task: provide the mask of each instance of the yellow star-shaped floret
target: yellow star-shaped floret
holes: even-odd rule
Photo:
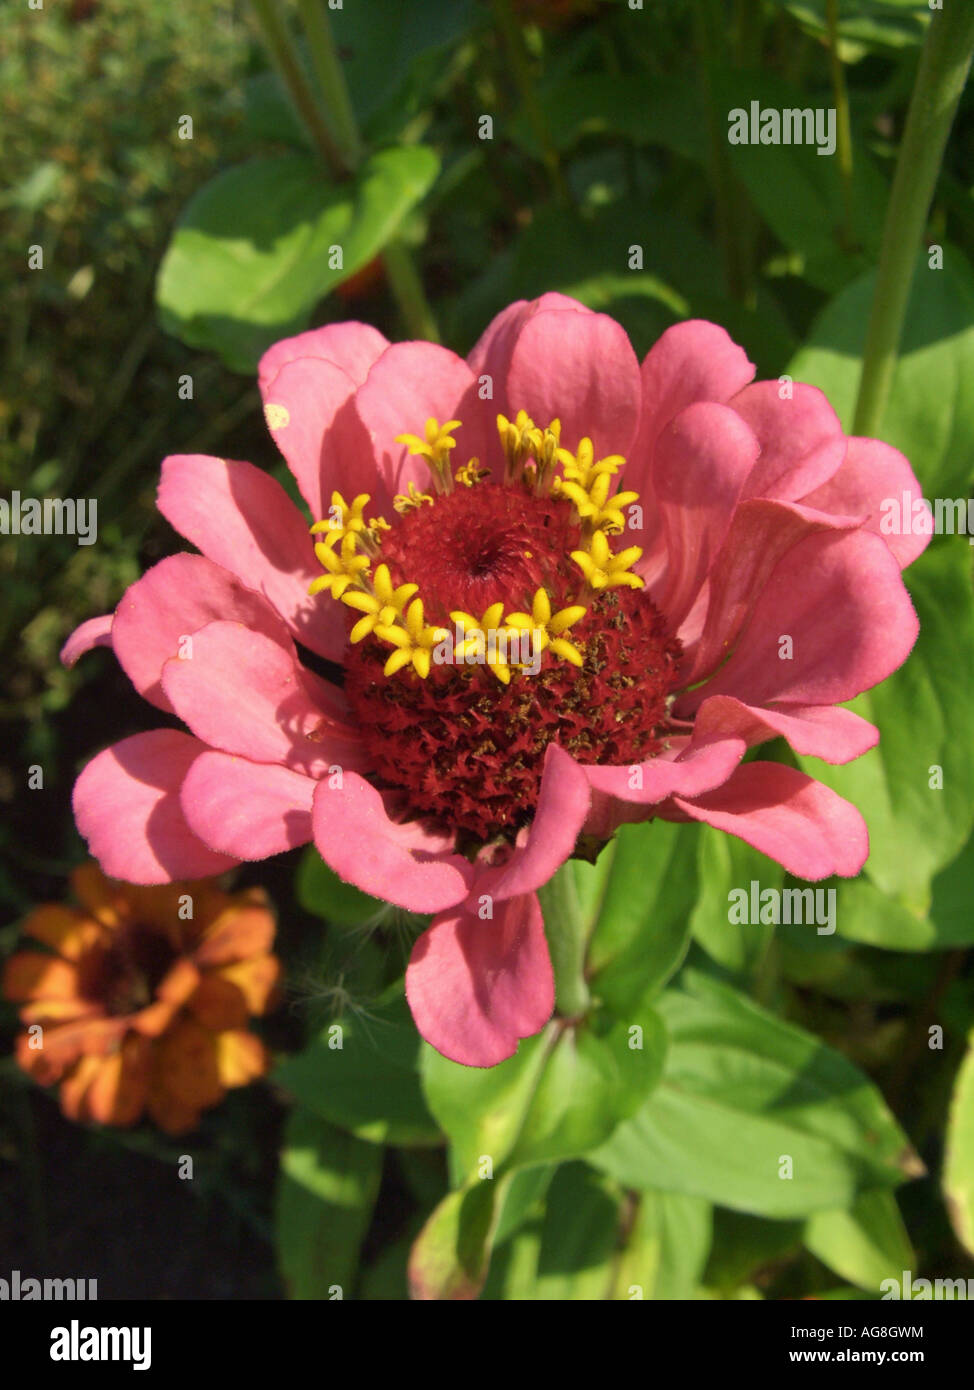
[[[380,626],[387,627],[394,626],[402,614],[406,604],[418,591],[418,585],[409,583],[393,588],[388,565],[382,564],[376,568],[373,580],[373,594],[356,590],[344,593],[341,602],[365,614],[351,629],[350,640],[353,644],[361,641]]]
[[[642,555],[642,547],[634,546],[616,554],[611,551],[604,531],[599,530],[594,533],[591,539],[589,551],[576,550],[571,552],[571,557],[582,571],[590,587],[595,590],[623,586],[637,589],[643,587],[644,582],[642,578],[630,572],[630,568]]]
[[[317,542],[314,547],[316,556],[327,572],[314,580],[309,587],[309,594],[316,594],[322,591],[329,591],[333,598],[339,599],[345,591],[369,566],[368,556],[356,554],[356,534],[349,532],[343,537],[338,554],[327,542]]]
[[[581,605],[573,605],[552,614],[550,601],[545,588],[539,588],[534,595],[531,613],[517,611],[506,616],[507,625],[520,631],[532,631],[537,651],[548,650],[580,668],[583,664],[582,654],[574,644],[561,636],[584,616],[588,609]]]
[[[562,463],[565,481],[576,483],[587,492],[597,478],[604,475],[613,475],[624,465],[625,459],[619,455],[609,455],[595,462],[593,442],[589,437],[583,437],[580,441],[576,455],[563,448],[557,449],[557,458]]]
[[[369,531],[371,525],[365,521],[363,515],[364,508],[370,502],[370,495],[364,494],[357,495],[349,505],[338,491],[333,491],[331,499],[330,513],[328,517],[315,523],[310,529],[312,534],[326,532],[325,544],[332,548],[348,534],[361,534]]]
[[[411,665],[423,680],[429,675],[432,648],[449,635],[445,628],[425,626],[423,601],[415,597],[406,609],[403,624],[377,624],[374,629],[375,635],[396,648],[385,663],[384,674],[388,677],[407,665]]]
[[[604,472],[595,476],[589,488],[583,488],[581,484],[568,480],[561,484],[560,493],[569,497],[574,502],[580,518],[588,522],[594,528],[603,529],[611,533],[620,533],[626,528],[622,508],[638,500],[639,493],[632,491],[615,493],[610,499],[608,492],[612,479],[612,473]]]
[[[449,420],[440,425],[435,417],[428,417],[425,426],[425,439],[409,432],[396,436],[395,442],[405,445],[410,454],[426,457],[435,476],[448,492],[452,484],[449,459],[451,450],[456,447],[456,440],[452,437],[453,431],[461,427],[461,420]]]
[[[497,602],[490,606],[479,620],[473,615],[461,610],[452,611],[450,617],[463,630],[463,637],[455,648],[455,659],[459,661],[470,655],[477,655],[483,659],[497,679],[507,685],[511,680],[510,664],[507,659],[509,640],[520,635],[502,624],[504,606],[502,602]],[[503,657],[500,649],[503,644]]]

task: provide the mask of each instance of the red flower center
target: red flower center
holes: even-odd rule
[[[650,759],[664,747],[668,696],[673,687],[682,647],[646,594],[628,586],[597,591],[567,635],[583,659],[581,667],[564,660],[541,661],[535,673],[523,666],[504,684],[484,662],[438,662],[435,648],[426,679],[410,670],[383,675],[390,648],[372,633],[348,649],[345,690],[381,781],[405,791],[409,808],[484,842],[498,835],[512,837],[532,815],[537,803],[546,748],[554,741],[582,763],[626,764]],[[578,602],[580,575],[570,553],[582,545],[581,522],[568,498],[531,494],[520,484],[500,486],[488,484],[460,488],[405,513],[381,539],[381,554],[394,584],[417,583],[428,622],[455,632],[451,612],[461,609],[478,616],[499,603],[505,611],[531,609],[533,594],[544,588],[554,612]],[[361,614],[349,611],[350,627]]]

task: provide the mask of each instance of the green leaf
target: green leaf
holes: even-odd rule
[[[636,1116],[620,1125],[608,1142],[588,1158],[627,1186],[660,1188],[699,1196],[732,1208],[775,1217],[790,1217],[849,1205],[863,1188],[894,1184],[923,1170],[877,1090],[854,1066],[815,1038],[765,1012],[737,992],[693,972],[684,973],[685,990],[670,989],[658,1003],[670,1040],[662,1081]]]
[[[486,1278],[498,1187],[493,1181],[474,1178],[468,1185],[447,1195],[436,1208],[418,1236],[410,1255],[408,1271],[412,1298],[422,1300],[468,1300],[476,1297]]]
[[[855,45],[850,55],[858,57],[863,49],[880,48],[897,48],[922,42],[930,16],[929,0],[844,0],[839,9],[838,29],[841,40]],[[826,0],[774,0],[793,14],[808,31],[818,37],[824,37],[828,32],[826,17]]]
[[[280,1270],[292,1300],[323,1300],[349,1297],[356,1277],[359,1250],[367,1230],[378,1191],[382,1165],[382,1150],[338,1130],[300,1106],[288,1118],[282,1148],[275,1207],[276,1241]]]
[[[606,863],[604,894],[586,960],[594,995],[620,1016],[663,987],[680,966],[688,948],[690,936],[689,915],[697,893],[696,849],[698,827],[679,826],[663,821],[622,826],[598,860]]]
[[[360,926],[376,921],[389,911],[388,904],[365,893],[354,886],[343,881],[323,860],[314,846],[309,846],[302,856],[296,876],[296,891],[299,903],[306,911],[343,926]]]
[[[488,1070],[462,1067],[424,1046],[422,1065],[423,1083],[429,1107],[451,1140],[451,1161],[456,1181],[463,1182],[478,1172],[484,1159],[489,1159],[495,1175],[510,1169],[582,1155],[604,1140],[624,1116],[632,1115],[658,1080],[665,1050],[665,1035],[657,1015],[645,1005],[628,1019],[614,1022],[603,1015],[574,1028],[553,1023],[539,1036],[523,1041],[516,1056]]]
[[[928,497],[966,495],[974,470],[974,272],[962,252],[947,243],[942,269],[931,269],[926,252],[918,258],[908,306],[904,333],[888,404],[880,430],[881,437],[907,455]],[[814,384],[825,392],[848,432],[851,428],[861,372],[861,354],[876,278],[871,271],[843,289],[816,320],[806,345],[798,351],[787,371],[794,379]]]
[[[302,1052],[286,1058],[276,1067],[274,1078],[315,1114],[370,1142],[406,1145],[437,1144],[442,1139],[424,1100],[417,1072],[420,1041],[399,986],[366,1014],[353,1015],[327,1027]]]
[[[855,176],[852,186],[852,227],[846,232],[843,191],[837,158],[821,153],[817,143],[733,144],[728,140],[730,166],[760,214],[785,247],[801,258],[801,275],[814,286],[833,293],[875,263],[888,193],[886,181],[863,146],[855,146]],[[721,111],[728,113],[724,136],[731,135],[730,112],[747,112],[749,141],[755,141],[751,103],[756,101],[762,110],[829,110],[832,101],[815,99],[771,74],[760,71],[724,71],[716,82],[716,100]]]
[[[903,1271],[915,1268],[914,1254],[893,1193],[871,1190],[862,1194],[850,1209],[816,1213],[806,1222],[804,1245],[837,1275],[862,1289],[878,1291],[885,1279],[902,1280]]]
[[[856,805],[864,815],[870,834],[870,855],[864,871],[873,884],[917,914],[925,914],[930,906],[930,877],[956,857],[970,835],[974,814],[970,790],[974,782],[974,705],[969,697],[974,684],[974,614],[967,547],[944,542],[932,546],[910,569],[907,576],[920,621],[920,638],[904,665],[888,679],[851,705],[881,730],[880,745],[846,767],[834,767],[804,758],[805,769]],[[861,914],[862,890],[850,889],[850,924],[855,923],[857,895]],[[838,901],[839,931],[844,931],[843,893]],[[907,937],[902,921],[893,940]],[[941,768],[943,787],[931,786]]]
[[[370,261],[396,233],[405,217],[431,187],[440,165],[435,154],[423,146],[387,148],[372,156],[349,182],[332,185],[314,160],[298,153],[259,158],[219,174],[192,199],[183,213],[160,268],[156,292],[163,327],[193,347],[216,352],[233,369],[250,373],[264,350],[275,341],[305,327],[316,302]],[[334,265],[336,247],[342,249],[341,269]]]
[[[712,1209],[710,1203],[697,1197],[647,1189],[640,1193],[634,1219],[617,1267],[614,1281],[617,1297],[625,1299],[684,1300],[694,1297],[700,1286],[712,1239]]]
[[[774,924],[736,920],[744,914],[731,911],[730,892],[743,889],[750,901],[752,881],[760,885],[760,891],[780,889],[785,874],[781,866],[738,839],[703,826],[698,837],[698,867],[700,891],[690,919],[690,925],[694,938],[713,960],[735,975],[745,976],[755,971],[763,958],[775,930]]]
[[[949,1114],[944,1165],[943,1184],[945,1198],[952,1225],[959,1241],[970,1254],[974,1255],[974,1033],[971,1034],[969,1049],[962,1063],[954,1088]]]

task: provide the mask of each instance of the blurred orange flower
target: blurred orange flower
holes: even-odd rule
[[[133,1125],[145,1112],[164,1131],[175,1135],[195,1128],[203,1110],[219,1103],[228,1088],[247,1084],[267,1072],[270,1060],[262,1042],[246,1028],[250,1017],[265,1012],[273,1003],[281,965],[271,951],[276,925],[263,889],[227,895],[209,879],[141,887],[108,879],[93,861],[76,869],[71,881],[80,906],[41,904],[25,920],[22,931],[48,950],[21,950],[7,961],[1,990],[6,998],[21,1005],[20,1017],[27,1030],[16,1039],[17,1063],[43,1085],[60,1084],[61,1109],[69,1119],[121,1126]]]

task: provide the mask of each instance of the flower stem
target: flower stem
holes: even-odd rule
[[[590,1004],[590,996],[584,972],[588,933],[580,911],[572,863],[568,860],[539,891],[554,974],[557,1013],[564,1018],[576,1018],[586,1014]]]
[[[875,435],[879,430],[891,388],[917,254],[931,204],[946,143],[974,52],[974,5],[949,0],[945,8],[934,12],[925,42],[905,126],[885,222],[872,308],[866,338],[862,373],[853,429],[857,435]]]
[[[251,5],[267,50],[297,112],[327,166],[336,178],[345,177],[349,168],[320,110],[301,64],[293,36],[275,0],[251,0]]]
[[[831,79],[837,116],[837,129],[836,136],[838,163],[842,191],[843,219],[841,234],[844,249],[849,250],[853,249],[855,238],[853,193],[853,156],[849,102],[842,61],[839,51],[838,0],[826,0],[826,12]]]
[[[537,91],[537,86],[531,71],[529,56],[525,43],[523,30],[513,11],[510,0],[493,0],[492,7],[496,24],[501,36],[523,107],[541,151],[554,193],[559,202],[566,205],[570,202],[569,190],[562,171],[557,151]]]
[[[308,40],[312,61],[322,96],[325,102],[340,144],[350,167],[355,168],[362,158],[362,144],[344,73],[336,49],[322,0],[298,0],[297,8]]]
[[[382,259],[390,288],[396,300],[408,331],[418,337],[438,344],[441,340],[437,323],[431,307],[426,297],[422,282],[409,249],[401,240],[393,240],[383,248]]]

